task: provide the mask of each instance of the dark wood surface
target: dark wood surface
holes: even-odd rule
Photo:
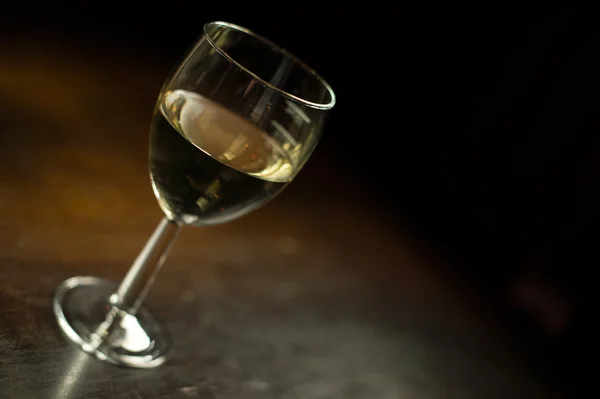
[[[453,280],[437,271],[435,264],[413,249],[409,241],[370,202],[368,190],[359,190],[341,179],[325,155],[318,153],[288,191],[263,209],[230,224],[204,229],[185,228],[146,302],[171,333],[173,345],[167,364],[153,370],[132,370],[102,364],[71,346],[58,330],[50,308],[53,290],[63,279],[76,275],[92,275],[119,281],[162,215],[149,187],[146,163],[147,129],[152,108],[166,69],[152,66],[152,59],[133,59],[103,51],[86,57],[54,44],[24,45],[7,48],[0,66],[0,394],[3,398],[258,398],[530,398],[559,396],[541,378],[530,359],[522,355],[505,339],[500,322],[475,305]]]

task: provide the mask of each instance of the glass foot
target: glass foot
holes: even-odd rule
[[[117,285],[109,281],[94,277],[73,277],[61,283],[57,289],[53,302],[53,309],[59,325],[65,335],[85,351],[103,361],[118,365],[137,368],[152,368],[164,363],[168,340],[151,314],[142,307],[133,315],[112,305],[109,298],[116,292]]]

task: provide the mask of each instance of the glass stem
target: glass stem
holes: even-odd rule
[[[137,257],[115,293],[111,296],[110,300],[111,304],[133,315],[135,315],[146,296],[163,264],[174,241],[181,229],[180,225],[165,218],[163,218]]]

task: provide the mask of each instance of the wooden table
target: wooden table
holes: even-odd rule
[[[96,50],[93,56],[82,56],[54,44],[22,44],[4,52],[0,70],[0,363],[0,396],[4,398],[295,398],[519,398],[554,397],[525,360],[498,333],[493,318],[478,310],[452,280],[436,271],[435,265],[413,249],[408,239],[371,205],[367,190],[358,194],[327,161],[327,154],[318,153],[287,192],[265,208],[230,224],[204,229],[185,228],[146,302],[172,335],[173,346],[167,364],[152,370],[124,369],[100,363],[72,346],[61,334],[51,312],[51,296],[58,283],[73,275],[93,275],[119,281],[162,215],[149,187],[146,159],[148,120],[166,69],[147,67],[154,62]]]

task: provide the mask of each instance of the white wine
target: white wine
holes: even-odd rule
[[[169,91],[160,99],[152,121],[150,140],[150,169],[153,188],[161,207],[169,219],[187,224],[204,225],[222,223],[240,216],[258,207],[279,193],[294,176],[294,168],[289,156],[278,142],[249,122],[218,104],[195,93],[181,90]]]

